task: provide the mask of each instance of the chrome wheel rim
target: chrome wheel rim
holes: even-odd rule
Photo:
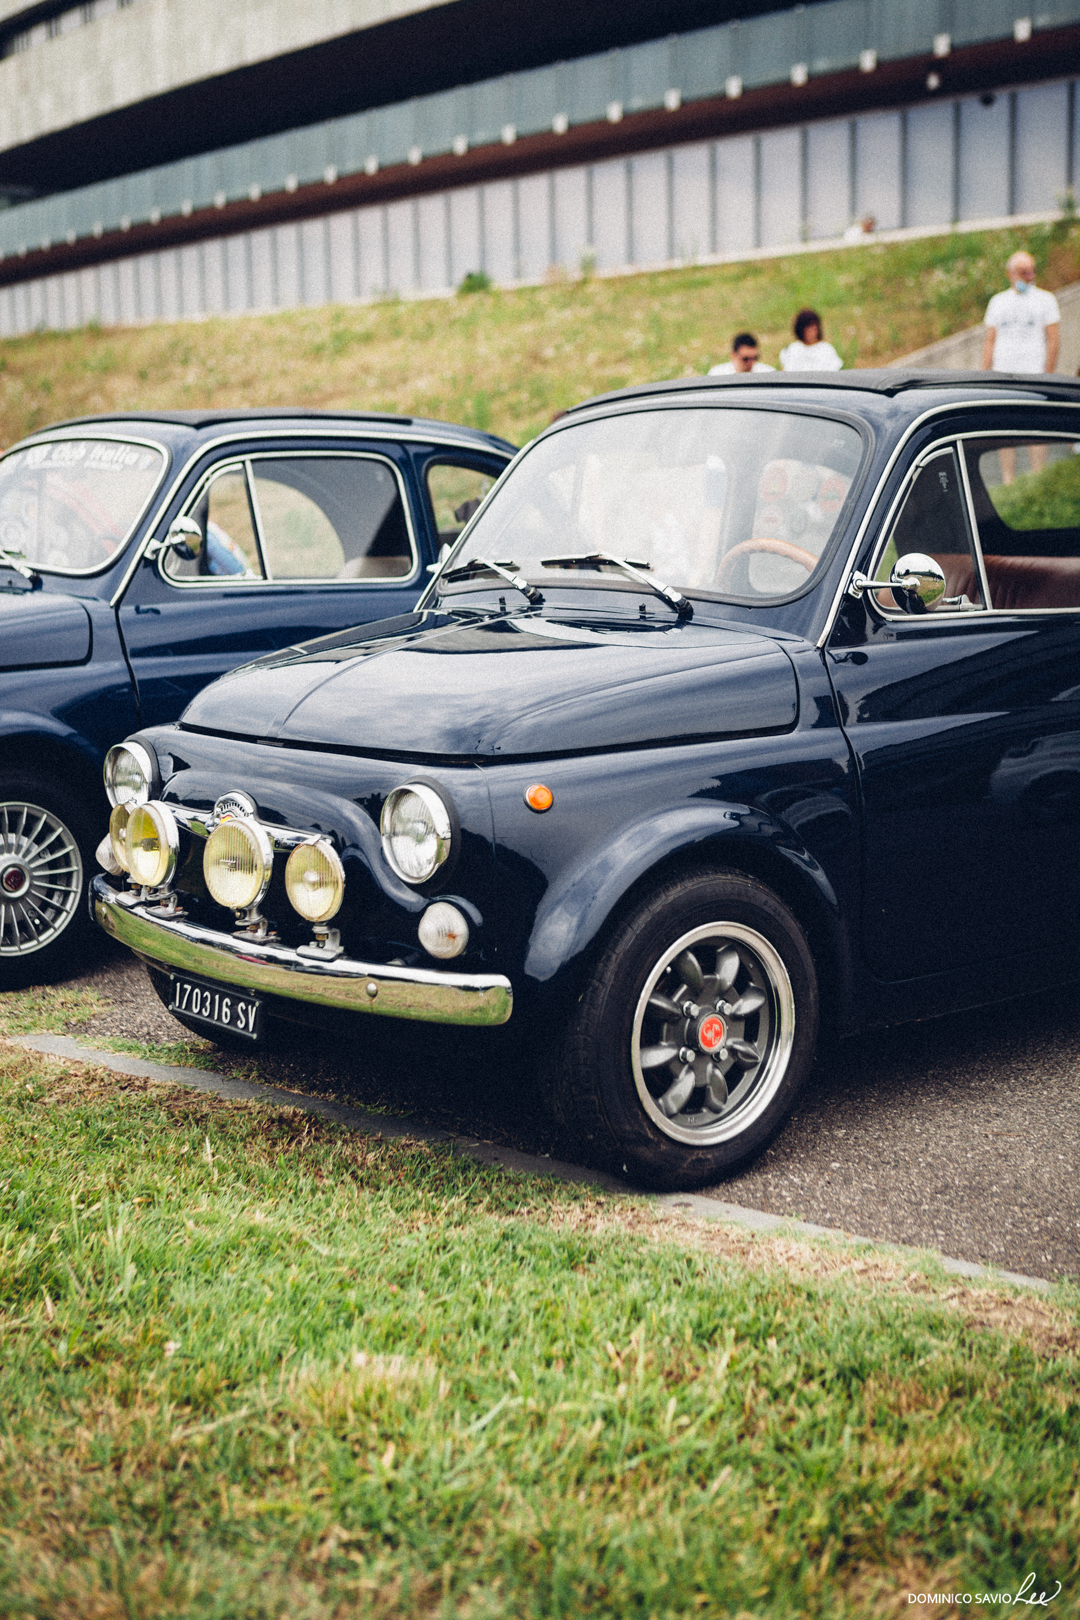
[[[776,948],[759,932],[738,923],[715,922],[685,933],[665,951],[647,977],[637,1003],[631,1037],[631,1060],[637,1094],[650,1120],[669,1138],[703,1147],[741,1136],[762,1114],[778,1092],[789,1063],[795,1032],[794,995],[787,970]]]
[[[80,902],[83,882],[83,863],[77,843],[69,829],[57,816],[40,806],[20,801],[0,802],[0,957],[20,957],[36,952],[53,942],[68,927]]]

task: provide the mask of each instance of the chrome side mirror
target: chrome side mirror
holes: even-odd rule
[[[196,521],[189,517],[179,517],[173,521],[163,541],[157,542],[151,553],[152,557],[158,558],[168,551],[175,551],[180,558],[186,561],[194,561],[200,557],[205,545],[204,531]]]
[[[945,595],[946,581],[943,570],[933,557],[919,553],[907,553],[897,561],[892,570],[889,581],[872,580],[860,572],[853,574],[847,593],[857,599],[866,591],[891,591],[895,605],[907,613],[925,613],[935,608]]]

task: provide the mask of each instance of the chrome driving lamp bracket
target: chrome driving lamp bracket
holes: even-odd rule
[[[235,911],[236,926],[234,930],[234,937],[241,939],[249,939],[256,942],[264,942],[277,940],[279,936],[271,923],[261,912],[258,904]]]
[[[332,961],[344,954],[340,941],[340,933],[338,929],[316,924],[313,928],[314,943],[297,947],[297,955],[313,960]]]

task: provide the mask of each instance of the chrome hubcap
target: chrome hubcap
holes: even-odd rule
[[[67,927],[80,901],[84,867],[77,843],[62,821],[40,806],[19,802],[0,803],[0,957],[22,956],[38,950],[51,942]]]
[[[650,1118],[668,1137],[700,1145],[723,1141],[742,1133],[768,1106],[783,1079],[791,1053],[795,1020],[793,990],[783,961],[768,939],[742,924],[716,923],[687,932],[666,951],[649,974],[638,1001],[631,1039],[632,1066],[638,1095]]]

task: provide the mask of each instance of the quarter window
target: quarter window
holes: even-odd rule
[[[440,545],[452,545],[495,482],[492,476],[469,467],[445,462],[428,463],[425,473],[427,488]]]
[[[185,557],[172,548],[164,554],[164,572],[173,579],[208,578],[221,579],[236,578],[249,579],[265,577],[252,515],[244,466],[240,464],[224,469],[214,476],[190,514],[203,530],[204,543],[197,557]]]
[[[931,611],[950,612],[984,606],[984,598],[957,451],[952,445],[938,449],[915,470],[891,528],[887,544],[874,574],[875,580],[887,581],[897,560],[913,553],[931,556],[943,570],[946,583],[944,595]],[[895,605],[891,591],[874,593],[879,606],[890,611]]]

